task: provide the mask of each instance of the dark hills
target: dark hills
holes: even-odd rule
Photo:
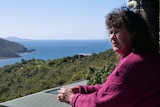
[[[21,57],[17,54],[19,53],[30,52],[35,50],[31,49],[33,50],[28,50],[27,48],[20,44],[15,42],[10,41],[0,38],[0,58],[8,58]]]

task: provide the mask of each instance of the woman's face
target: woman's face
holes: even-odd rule
[[[110,39],[112,46],[114,52],[117,52],[122,55],[126,54],[127,51],[131,48],[132,42],[132,37],[130,33],[129,33],[125,27],[122,27],[119,29],[112,27],[113,28],[109,29],[110,37]]]

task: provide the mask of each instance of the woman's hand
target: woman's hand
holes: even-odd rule
[[[74,94],[79,93],[80,93],[79,90],[80,89],[76,86],[71,86],[73,87],[69,87],[73,92]]]
[[[75,95],[73,94],[79,93],[79,88],[77,87],[65,87],[67,86],[60,88],[60,90],[58,90],[58,96],[57,97],[59,101],[64,102],[70,104],[71,101],[73,96]]]

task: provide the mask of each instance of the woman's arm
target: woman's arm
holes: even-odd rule
[[[113,92],[113,90],[109,92],[110,91],[102,92],[100,91],[89,94],[76,94],[73,96],[70,105],[71,103],[72,107],[127,107],[123,105],[127,105],[127,103],[130,103],[126,100],[130,98],[127,96],[131,96],[127,93],[129,92],[123,91],[119,91],[123,89],[120,89],[119,87],[112,85],[114,86],[108,88],[113,89],[115,90]],[[129,107],[129,104],[128,105]]]
[[[119,74],[113,73],[103,85],[100,89],[92,93],[88,94],[84,94],[78,93],[74,95],[71,101],[71,103],[72,107],[123,107],[124,103],[130,103],[125,101],[128,101],[125,99],[129,99],[129,95],[130,97],[132,93],[128,91],[130,90],[125,86],[125,85],[119,76],[123,75],[124,74],[117,75]]]
[[[96,92],[104,85],[102,84],[97,84],[95,85],[83,85],[85,86],[80,85],[78,86],[79,90],[79,93],[84,94],[89,94],[95,92]]]
[[[60,91],[58,96],[61,98],[60,101],[68,103],[69,103],[69,101],[72,106],[73,107],[125,107],[123,106],[119,106],[121,103],[121,105],[127,101],[124,99],[129,99],[126,97],[130,96],[129,93],[130,93],[125,85],[122,80],[123,73],[118,73],[117,70],[114,70],[111,75],[107,78],[107,80],[104,84],[100,85],[88,86],[79,86],[82,92],[83,91],[85,92],[77,93],[73,94],[75,93],[73,91],[66,87],[63,93],[63,90]],[[89,94],[86,94],[87,93]]]

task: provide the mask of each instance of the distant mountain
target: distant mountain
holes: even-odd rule
[[[36,50],[33,49],[29,50],[27,48],[20,44],[15,42],[13,42],[0,38],[0,58],[7,58],[20,57],[17,53],[31,52]]]
[[[5,39],[11,41],[17,41],[26,40],[28,39],[22,39],[17,37],[11,36],[10,37],[6,37]]]

